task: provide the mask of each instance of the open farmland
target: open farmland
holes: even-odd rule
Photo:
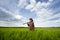
[[[60,28],[35,28],[35,31],[31,31],[27,29],[29,28],[0,28],[0,40],[60,40]]]

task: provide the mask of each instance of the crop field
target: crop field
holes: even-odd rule
[[[33,31],[31,31],[27,28],[0,28],[0,40],[60,40],[60,28],[35,28],[35,30]]]

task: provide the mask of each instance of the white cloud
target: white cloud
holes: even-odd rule
[[[0,0],[0,7],[2,7],[7,9],[12,12],[16,10],[17,8],[17,1],[15,0],[16,1],[12,0]]]
[[[47,2],[43,2],[42,1],[41,6],[47,6],[51,3],[49,2],[45,3]]]
[[[45,8],[41,9],[40,11],[37,11],[37,16],[43,18],[41,19],[46,19],[50,17],[51,17],[52,13],[51,10],[47,9],[43,9]]]
[[[49,0],[49,2],[55,1],[53,0]]]
[[[30,10],[33,12],[34,11],[38,11],[42,8],[46,8],[52,3],[48,1],[47,3],[45,2],[40,2],[36,3],[35,0],[30,2],[33,3],[28,5],[24,8]]]
[[[38,12],[41,7],[41,2],[39,2],[36,4],[35,5],[31,10],[31,12],[35,11],[36,12],[37,10]]]
[[[16,15],[15,18],[17,19],[21,19],[23,17],[19,15]]]
[[[40,18],[38,18],[34,20],[35,24],[35,26],[40,27],[60,27],[60,19],[55,20],[51,21],[47,21],[49,20],[41,22]]]
[[[29,10],[33,8],[35,6],[31,5],[28,5],[28,7],[27,5],[25,9],[29,9]]]
[[[19,0],[18,4],[18,8],[22,8],[29,3],[26,2],[28,1],[26,0]]]
[[[27,20],[23,18],[26,18],[21,15],[19,15],[20,13],[20,8],[25,8],[26,10],[30,10],[31,12],[35,12],[37,16],[38,17],[34,19],[34,20],[36,27],[39,26],[44,27],[42,26],[47,27],[52,26],[50,27],[55,26],[57,26],[55,27],[60,26],[59,23],[60,25],[60,19],[55,20],[51,21],[47,19],[57,18],[55,17],[60,17],[60,13],[57,14],[53,16],[52,14],[54,13],[52,9],[48,8],[49,4],[50,6],[51,4],[53,1],[54,0],[50,0],[47,2],[40,2],[36,3],[36,0],[30,0],[30,4],[27,3],[27,0],[19,0],[16,10],[15,9],[13,13],[9,11],[4,8],[1,8],[0,6],[0,9],[8,14],[12,15],[13,17],[12,16],[13,20],[15,18],[18,20],[22,19],[20,20],[22,21],[15,22],[11,22],[13,23],[9,22],[2,21],[0,22],[1,24],[0,25],[5,25],[5,26],[9,25],[16,26],[23,26],[22,22],[23,23],[27,21]],[[6,3],[8,6],[9,1],[8,3]],[[24,26],[26,26],[25,24]],[[6,23],[7,23],[7,24],[6,25]]]
[[[40,19],[46,19],[52,15],[52,12],[51,12],[52,10],[47,9],[47,6],[49,6],[50,5],[50,2],[48,2],[46,3],[46,2],[43,2],[41,3],[41,2],[36,3],[35,6],[31,4],[28,5],[29,7],[26,7],[26,9],[29,8],[31,12],[35,12],[39,18],[40,17]],[[31,6],[33,6],[32,8]],[[30,5],[30,6],[29,5]],[[31,8],[30,7],[31,7]]]
[[[0,7],[0,9],[8,14],[9,13],[11,15],[15,15],[13,13],[9,11],[4,8]]]
[[[14,14],[18,12],[13,13],[9,11],[4,8],[0,7],[0,10],[6,14],[13,16],[10,18],[5,20],[9,20],[7,21],[0,21],[0,26],[21,26],[23,25],[19,25],[23,23],[19,22],[23,19],[23,16],[22,16],[18,14]],[[13,20],[17,19],[15,20],[17,20],[16,22],[12,21],[11,23],[11,21],[9,22],[10,19]],[[20,21],[18,22],[19,19]],[[1,16],[1,15],[0,14],[0,16]],[[3,19],[4,19],[4,18],[3,17]]]
[[[25,9],[31,10],[34,6],[35,6],[36,2],[35,0],[30,0],[30,4],[25,7]]]
[[[41,27],[60,27],[59,23],[60,24],[60,16],[59,17],[60,13],[57,14],[53,16],[53,15],[50,14],[49,10],[48,13],[46,11],[45,12],[43,11],[44,13],[37,14],[38,17],[36,19],[34,19],[35,20],[35,25],[38,26],[38,27],[41,26]],[[48,19],[59,18],[59,19],[56,19],[56,20],[48,20]],[[49,14],[48,14],[49,13]]]
[[[36,4],[36,0],[30,0],[30,2],[33,6],[34,5]]]
[[[47,27],[53,27],[57,26],[55,27],[60,26],[59,24],[60,24],[60,23],[56,23],[58,22],[57,21],[59,22],[59,21],[58,20],[60,20],[60,19],[57,20],[55,21],[50,21],[47,19],[53,19],[51,18],[59,17],[60,14],[54,15],[53,17],[53,12],[54,14],[53,10],[48,8],[49,4],[50,6],[51,4],[53,1],[54,0],[50,0],[46,3],[47,2],[39,2],[35,4],[32,5],[32,4],[28,4],[34,7],[28,9],[32,12],[35,12],[37,16],[38,17],[34,19],[35,24],[36,26]],[[34,1],[30,2],[32,3]],[[28,5],[27,4],[27,6],[28,6]],[[26,6],[26,8],[27,8],[27,7]]]
[[[19,15],[19,10],[17,13],[17,11],[14,13],[13,13],[9,11],[4,8],[0,7],[0,9],[6,13],[11,15],[15,18],[18,19],[19,18],[21,19],[22,17],[23,16]],[[18,18],[17,18],[17,17],[18,17]]]
[[[19,2],[18,5],[13,6],[15,7],[16,6],[16,9],[15,10],[12,8],[12,5],[10,0],[9,1],[8,0],[5,0],[5,2],[4,2],[4,0],[0,0],[1,5],[5,6],[6,5],[6,6],[11,6],[9,10],[6,9],[6,8],[0,7],[1,10],[7,14],[8,14],[12,16],[12,18],[7,20],[16,20],[16,22],[12,21],[12,22],[5,22],[4,20],[3,22],[0,22],[1,23],[1,25],[5,25],[5,26],[22,26],[23,20],[22,19],[26,18],[21,15],[20,15],[20,8],[23,8],[24,6],[27,5],[27,3],[26,0],[19,0]],[[13,9],[14,11],[12,12],[10,11],[10,9]],[[4,3],[6,3],[4,4]],[[9,23],[7,24],[7,23]],[[14,4],[14,3],[13,4]],[[21,25],[20,25],[21,24]]]

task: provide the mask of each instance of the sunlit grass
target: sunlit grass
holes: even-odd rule
[[[35,31],[31,31],[27,28],[0,28],[0,40],[60,40],[60,28],[36,28]]]

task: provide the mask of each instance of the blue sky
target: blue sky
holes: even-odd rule
[[[10,27],[8,26],[14,27],[12,26],[16,27],[20,27],[21,25],[21,27],[26,26],[28,25],[24,25],[22,24],[29,21],[29,18],[33,18],[34,20],[35,26],[38,27],[60,27],[60,0],[0,0],[0,26],[6,26]]]

